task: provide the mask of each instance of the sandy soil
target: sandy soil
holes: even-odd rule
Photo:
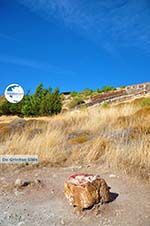
[[[134,178],[130,178],[127,176],[111,170],[105,167],[92,165],[94,166],[82,167],[52,168],[48,167],[37,168],[31,169],[27,167],[26,168],[14,169],[15,168],[3,171],[1,168],[0,177],[0,226],[59,226],[63,225],[72,226],[126,226],[130,225],[133,226],[150,226],[150,186]],[[63,184],[65,179],[74,172],[97,173],[105,179],[111,188],[112,196],[114,200],[107,204],[99,206],[98,205],[89,210],[82,211],[81,214],[68,204],[63,192]],[[28,180],[41,179],[41,184],[33,186],[28,186],[18,191],[14,186],[14,183],[17,178]]]

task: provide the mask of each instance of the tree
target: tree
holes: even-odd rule
[[[23,115],[28,116],[33,116],[34,115],[32,102],[33,96],[25,96],[24,101],[24,105],[22,107],[21,111]]]
[[[1,115],[10,115],[11,114],[10,109],[10,103],[9,102],[5,100],[5,101],[1,103],[0,108]]]
[[[46,96],[43,98],[40,106],[40,114],[43,115],[49,115],[58,114],[61,110],[62,106],[61,99],[59,92],[59,91],[60,90],[56,89],[52,92],[47,92]]]
[[[24,105],[22,108],[22,113],[27,116],[36,116],[49,115],[56,114],[60,112],[62,107],[61,98],[60,94],[58,89],[55,89],[52,93],[52,89],[48,88],[48,89],[43,88],[43,86],[41,83],[36,89],[35,93],[31,96],[26,96],[25,98]]]
[[[11,103],[6,100],[2,102],[0,106],[0,114],[3,115],[17,115],[21,116],[22,115],[21,108],[22,110],[23,100],[20,102],[15,104]]]
[[[56,113],[60,113],[62,106],[61,98],[60,95],[59,90],[60,89],[56,88],[53,93],[52,95],[52,99],[53,105],[52,103],[53,109],[52,108],[53,112],[53,113],[58,114]]]
[[[53,92],[51,88],[45,89],[42,84],[40,84],[36,89],[34,94],[32,95],[26,95],[21,102],[14,104],[12,104],[5,100],[0,102],[0,114],[9,115],[17,115],[30,116],[34,116],[49,115],[58,114],[61,110],[62,106],[61,97],[59,91],[59,89],[55,89]]]

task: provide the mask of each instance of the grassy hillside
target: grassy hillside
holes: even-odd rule
[[[9,117],[4,116],[0,117],[0,155],[5,154],[37,154],[42,162],[48,163],[51,165],[58,165],[87,164],[94,162],[100,164],[104,163],[111,167],[120,169],[130,174],[138,175],[147,180],[150,179],[150,115],[150,108],[149,104],[142,105],[137,101],[134,102],[121,104],[114,106],[102,106],[73,111],[51,117],[29,118],[21,119],[15,116]]]

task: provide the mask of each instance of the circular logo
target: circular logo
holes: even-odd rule
[[[22,87],[20,85],[16,84],[11,84],[7,86],[5,90],[5,98],[11,103],[17,103],[21,101],[23,99],[24,95],[24,91]]]

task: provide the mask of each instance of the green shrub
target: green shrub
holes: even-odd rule
[[[102,88],[102,92],[106,92],[115,90],[117,89],[111,86],[105,86]]]
[[[7,100],[6,102],[6,100],[1,103],[0,104],[0,114],[3,115],[10,115],[29,116],[34,116],[51,115],[56,114],[60,112],[62,107],[61,97],[58,89],[56,89],[53,91],[50,89],[45,89],[41,83],[36,89],[35,93],[32,95],[26,95],[22,101],[16,104],[9,103]]]
[[[143,107],[150,106],[150,98],[146,98],[141,101],[141,106]]]
[[[80,105],[81,104],[85,103],[83,99],[80,97],[76,97],[70,102],[69,107],[70,108],[75,108],[75,107]]]
[[[73,91],[70,93],[71,97],[76,97],[79,93],[75,91]]]
[[[17,115],[21,116],[22,115],[21,110],[23,104],[23,100],[20,102],[15,104],[11,103],[10,103],[6,100],[4,101],[0,104],[0,115]]]
[[[85,97],[92,95],[93,91],[92,89],[87,88],[80,92],[81,95]]]
[[[103,108],[108,108],[109,107],[109,103],[107,102],[103,102],[102,105]]]
[[[119,87],[123,89],[123,88],[127,88],[126,87],[124,84],[123,86]]]
[[[111,86],[104,86],[104,87],[100,89],[99,88],[95,91],[99,93],[100,93],[112,91],[117,89]]]
[[[24,105],[22,106],[21,113],[26,116],[33,116],[37,114],[35,114],[34,103],[34,97],[32,96],[25,96],[24,101]]]
[[[57,89],[55,89],[53,93],[49,93],[49,91],[44,98],[42,100],[40,107],[40,114],[43,115],[51,115],[59,113],[61,110],[62,106],[61,102],[61,98],[59,94],[59,90]]]

